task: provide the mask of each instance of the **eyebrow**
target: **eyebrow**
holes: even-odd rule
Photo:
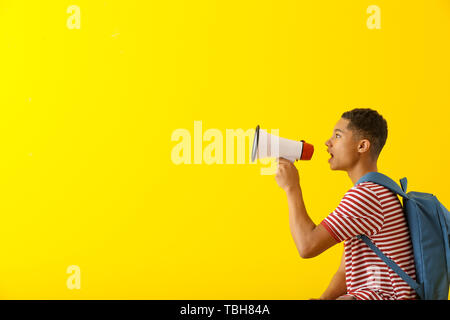
[[[340,129],[335,129],[334,132],[340,131],[338,132],[344,133],[344,131]]]

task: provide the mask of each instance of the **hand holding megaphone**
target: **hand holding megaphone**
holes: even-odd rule
[[[292,162],[299,160],[310,160],[314,152],[314,146],[304,141],[305,140],[297,141],[291,140],[275,136],[268,133],[258,125],[256,128],[253,142],[252,155],[252,163],[257,159],[272,157],[279,158],[284,158]]]

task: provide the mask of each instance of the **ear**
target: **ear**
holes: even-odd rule
[[[361,139],[358,145],[358,149],[357,149],[359,153],[361,153],[368,152],[370,149],[370,145],[371,147],[370,141],[366,139],[363,139],[362,141]]]

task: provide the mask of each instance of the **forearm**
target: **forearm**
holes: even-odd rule
[[[302,193],[300,186],[286,190],[286,192],[289,210],[289,223],[292,236],[294,240],[296,246],[301,256],[303,256],[302,252],[307,252],[311,236],[312,233],[316,226],[307,213],[304,203]]]
[[[347,293],[346,283],[345,278],[345,272],[339,271],[338,271],[333,277],[328,287],[325,291],[321,296],[320,299],[327,300],[334,300],[339,297]]]

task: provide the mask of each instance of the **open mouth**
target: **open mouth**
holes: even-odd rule
[[[330,157],[328,161],[329,161],[334,158],[333,154],[331,153],[330,152]]]

